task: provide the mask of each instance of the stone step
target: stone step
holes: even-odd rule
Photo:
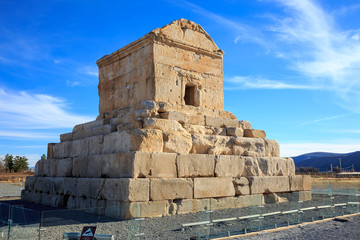
[[[57,159],[42,159],[37,162],[35,168],[35,176],[62,177],[79,177],[96,178],[100,177],[113,178],[154,178],[161,177],[165,178],[202,177],[232,177],[265,176],[290,176],[295,174],[295,166],[291,158],[269,157],[249,157],[222,155],[198,154],[155,153],[133,151],[129,152],[96,155],[81,157]]]
[[[34,177],[28,177],[25,187],[26,192],[23,194],[41,193],[53,195],[69,196],[111,201],[132,202],[139,202],[169,200],[173,201],[183,199],[199,199],[241,196],[262,194],[307,191],[311,190],[311,178],[307,176],[280,176],[248,177],[247,182],[243,181],[242,187],[249,186],[251,194],[243,194],[239,195],[236,189],[240,184],[241,179],[229,177],[209,177],[187,178],[119,178],[83,178],[49,177]]]

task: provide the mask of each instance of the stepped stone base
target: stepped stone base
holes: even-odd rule
[[[70,209],[93,209],[96,213],[123,218],[144,217],[152,217],[201,211],[207,209],[218,209],[244,207],[262,203],[266,197],[267,201],[286,201],[281,195],[299,191],[299,200],[310,197],[304,193],[311,189],[311,179],[306,176],[295,176],[295,166],[292,158],[280,158],[280,146],[275,140],[267,139],[265,131],[252,128],[250,122],[237,119],[232,113],[223,110],[223,53],[200,25],[184,19],[180,19],[153,31],[121,49],[98,60],[99,74],[99,115],[96,120],[75,126],[71,132],[60,135],[60,143],[48,143],[47,159],[39,160],[35,167],[35,176],[27,178],[22,195],[23,200],[54,206],[64,206]]]
[[[127,219],[135,217],[153,217],[194,212],[210,209],[214,210],[230,208],[236,208],[264,204],[264,196],[270,193],[275,193],[291,200],[301,201],[310,200],[311,180],[310,176],[285,176],[281,177],[273,176],[241,178],[224,177],[174,178],[80,178],[55,177],[27,177],[25,188],[22,192],[22,200],[54,206],[64,206],[70,209],[82,209],[105,215]],[[247,188],[247,191],[241,191],[236,190],[243,182],[242,189]]]

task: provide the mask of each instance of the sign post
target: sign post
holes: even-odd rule
[[[96,227],[97,226],[85,226],[85,228],[84,226],[81,234],[80,239],[81,240],[93,240],[95,235]]]

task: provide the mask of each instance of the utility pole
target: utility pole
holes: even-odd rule
[[[333,172],[333,168],[331,163],[330,166],[330,172]]]
[[[341,159],[342,158],[339,158],[340,170],[340,174],[342,172]]]

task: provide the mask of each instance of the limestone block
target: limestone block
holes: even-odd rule
[[[34,187],[36,182],[38,178],[37,176],[30,176],[26,177],[25,185],[25,189],[28,190],[34,190]]]
[[[41,194],[40,203],[44,205],[49,205],[47,206],[51,205],[52,195],[52,194],[42,192]]]
[[[263,205],[265,204],[264,199],[262,194],[256,194],[254,195],[245,195],[237,196],[234,201],[235,201],[235,207],[237,208],[241,208],[246,207]]]
[[[130,178],[149,177],[150,171],[150,166],[151,154],[146,152],[124,152],[126,153],[112,154],[109,155],[110,163],[104,162],[102,171],[102,175],[112,177]]]
[[[104,144],[103,153],[106,154],[120,152],[124,152],[129,150],[130,146],[130,138],[127,134],[126,138],[124,135],[124,132],[114,132],[104,136]]]
[[[35,165],[34,177],[35,176],[43,176],[44,174],[44,163],[45,159],[40,159],[42,160],[38,160]]]
[[[55,194],[51,194],[50,205],[50,206],[54,207],[63,206],[64,204],[64,197],[63,195]]]
[[[178,121],[165,119],[153,118],[146,118],[144,119],[143,120],[143,128],[146,129],[157,129],[165,131],[174,132],[185,132],[185,130],[182,126]]]
[[[157,152],[162,152],[163,148],[163,138],[161,130],[149,129],[134,129],[129,131],[114,132],[104,136],[104,154],[113,153],[131,151]]]
[[[258,159],[257,158],[249,157],[245,157],[245,162],[243,174],[244,177],[253,176],[263,176],[263,174],[259,165]]]
[[[261,130],[251,129],[244,129],[244,137],[259,138],[264,138],[262,139],[266,138],[266,134],[265,131]]]
[[[72,131],[73,133],[77,131],[83,130],[84,129],[83,124],[77,124],[79,125],[75,125]]]
[[[183,178],[161,179],[154,178],[150,179],[150,200],[162,200],[185,199],[189,199],[193,198],[193,183],[192,179],[188,178]]]
[[[82,177],[94,178],[98,178],[103,176],[102,173],[103,166],[105,165],[103,156],[101,155],[93,155],[88,158],[88,165],[82,166],[87,168],[86,174],[87,175]]]
[[[55,143],[48,143],[47,154],[47,158],[54,158],[53,145],[54,147]]]
[[[279,203],[288,202],[288,199],[284,197],[281,197],[275,193],[270,193],[268,194],[264,194],[264,199],[266,204],[270,204]]]
[[[89,140],[89,148],[88,155],[96,155],[101,154],[103,153],[103,149],[104,145],[103,146],[104,140],[104,139],[103,135],[97,135],[99,136],[95,136],[89,137],[88,142]]]
[[[21,198],[23,201],[27,201],[37,204],[39,204],[41,200],[41,194],[40,192],[25,190],[25,189],[21,191]]]
[[[76,147],[78,147],[78,156],[83,156],[81,157],[87,156],[89,155],[90,147],[91,147],[90,144],[90,140],[89,138],[86,138],[79,140],[78,144],[80,144]]]
[[[141,101],[136,103],[136,104],[133,105],[134,110],[143,110],[141,109],[150,110],[158,110],[160,107],[158,102],[156,101],[148,100],[144,100],[146,101]]]
[[[175,215],[177,212],[177,205],[176,203],[170,202],[168,206],[167,207],[167,215]]]
[[[89,163],[92,157],[93,156],[88,156],[86,157],[78,157],[73,159],[72,176],[75,177],[87,177],[88,175],[88,169]]]
[[[222,197],[233,196],[235,195],[235,192],[232,178],[230,177],[217,177],[215,178],[194,178],[194,198]]]
[[[82,146],[82,140],[75,140],[71,142],[72,146],[71,147],[71,153],[69,157],[71,157],[72,158],[81,156],[81,153],[84,152],[82,148],[82,147],[86,147],[87,146]]]
[[[183,199],[181,200],[177,200],[173,202],[177,204],[177,214],[184,214],[188,213],[197,212],[203,211],[210,210],[210,199]]]
[[[233,138],[233,143],[237,146],[241,147],[241,150],[238,149],[237,155],[241,154],[242,156],[261,157],[265,156],[265,144],[264,139],[258,138],[249,138],[245,137],[241,138],[239,137],[235,137],[237,138]]]
[[[233,184],[234,182],[235,194],[236,196],[241,195],[248,195],[250,194],[250,190],[249,183],[248,179],[244,177],[239,177],[241,178],[235,178]]]
[[[312,181],[310,176],[306,175],[297,175],[293,176],[290,176],[290,190],[293,191],[310,191],[311,189],[311,185]]]
[[[227,127],[226,129],[226,133],[228,136],[243,137],[244,135],[244,130],[242,128],[234,127]]]
[[[241,120],[243,121],[238,121],[238,126],[243,129],[252,129],[251,123],[248,121],[247,121]]]
[[[99,178],[79,178],[77,181],[77,191],[75,196],[80,197],[90,198],[97,199],[102,199],[103,196],[105,191],[104,189],[105,181],[109,179]]]
[[[44,172],[43,176],[48,176],[46,177],[53,176],[55,172],[55,169],[52,169],[52,167],[54,164],[54,159],[44,159],[43,166],[43,172]]]
[[[116,129],[116,127],[109,124],[102,126],[100,126],[92,128],[92,136],[101,135],[109,134],[110,133],[115,131]]]
[[[55,178],[51,178],[51,186],[52,188],[50,192],[53,193],[59,194],[63,194],[64,190],[64,179],[66,178],[58,177],[53,177]]]
[[[141,110],[129,111],[125,117],[124,115],[124,118],[126,122],[130,122],[140,118],[140,119],[147,118],[155,117],[157,114],[157,112],[153,110],[147,110],[143,109]]]
[[[188,117],[185,113],[173,111],[169,111],[160,114],[161,118],[171,120],[178,121],[180,123],[187,123],[188,121]]]
[[[34,185],[34,189],[35,191],[42,192],[44,188],[44,177],[38,177]]]
[[[177,132],[171,131],[173,132],[164,132],[164,146],[163,151],[166,152],[173,153],[188,154],[192,147],[192,138],[190,134],[186,132]]]
[[[203,114],[188,114],[188,119],[187,123],[196,125],[200,125],[204,126],[205,124],[205,118]]]
[[[53,155],[54,157],[52,158],[64,158],[64,144],[62,143],[58,143],[54,144],[52,148],[53,150]],[[52,159],[50,158],[48,157],[48,159]]]
[[[150,166],[151,172],[148,177],[152,177],[171,178],[176,178],[177,176],[177,167],[176,169],[177,164],[176,162],[177,154],[171,153],[152,153],[151,156]]]
[[[289,177],[285,176],[264,176],[258,177],[252,176],[254,177],[248,177],[250,188],[251,194],[255,194],[272,193],[286,192],[290,191]]]
[[[204,154],[229,154],[229,151],[231,151],[232,141],[231,137],[224,136],[220,136],[204,135],[194,134],[196,135],[192,135],[193,147],[192,145],[191,153]]]
[[[129,123],[126,123],[117,125],[117,128],[116,126],[117,131],[122,132],[120,131],[125,131],[130,130],[136,128],[143,128],[143,125],[141,121],[140,120],[136,120]]]
[[[290,175],[290,171],[288,161],[289,160],[285,158],[265,157],[261,157],[256,160],[258,160],[259,166],[264,176],[288,176]]]
[[[225,145],[214,145],[216,146],[212,146],[208,151],[208,154],[217,155],[232,155],[232,148]]]
[[[21,192],[21,199],[22,201],[26,201],[31,202],[30,192],[31,190],[22,189]]]
[[[213,155],[197,154],[188,154],[186,155],[179,155],[177,159],[177,165],[178,177],[182,178],[187,177],[201,177],[214,176],[215,158]]]
[[[68,201],[66,203],[66,207],[69,209],[74,209],[78,207],[76,203],[77,197],[73,196],[69,196]]]
[[[266,139],[265,140],[265,156],[268,157],[280,157],[280,147],[276,140]]]
[[[237,127],[238,125],[238,121],[235,119],[222,118],[209,116],[205,116],[205,120],[206,126],[219,127]]]
[[[296,169],[295,164],[292,158],[285,158],[289,161],[287,161],[288,165],[289,173],[290,176],[294,176],[295,175],[295,171]]]
[[[72,176],[75,177],[91,178],[106,177],[120,177],[121,173],[120,166],[120,160],[116,161],[118,159],[111,158],[110,155],[94,155],[92,156],[82,157],[78,157],[73,159],[73,163]]]
[[[183,124],[183,128],[189,133],[193,135],[195,134],[206,135],[219,135],[226,136],[226,128],[218,127],[205,126],[188,124]]]
[[[83,129],[88,130],[86,129],[90,129],[96,127],[102,126],[109,123],[109,120],[107,119],[100,119],[92,121],[82,124],[83,125]]]
[[[69,133],[65,133],[60,135],[60,142],[71,141],[73,140],[73,133],[71,132]]]
[[[252,206],[256,206],[263,205],[264,203],[263,195],[259,194],[256,195],[249,195],[234,197],[233,197],[211,198],[211,209],[214,210],[224,209],[233,208],[239,208]]]
[[[237,156],[236,156],[219,155],[215,157],[215,176],[222,177],[238,177],[242,176],[244,169],[245,159],[241,157]]]
[[[168,204],[169,205],[168,201],[150,201],[148,202],[139,202],[125,203],[123,204],[126,209],[123,215],[125,219],[138,218],[147,217],[145,218],[160,217],[167,215]]]
[[[92,129],[81,129],[79,130],[78,130],[74,132],[73,133],[73,140],[77,140],[86,138],[92,136]]]
[[[210,199],[211,205],[211,210],[218,210],[223,209],[234,208],[236,207],[235,204],[236,197],[223,197],[221,198],[212,198]]]
[[[71,195],[75,196],[79,194],[77,193],[79,188],[78,187],[78,180],[81,178],[63,178],[63,186],[64,190],[63,194],[66,195]]]
[[[126,202],[131,201],[149,201],[149,179],[145,179],[115,178],[107,178],[105,182],[103,189],[103,196],[105,200],[120,201]]]
[[[54,160],[50,162],[50,168],[54,171],[52,175],[51,173],[51,176],[60,177],[70,177],[72,174],[72,163],[73,163],[71,158],[66,158],[64,159],[54,159]]]
[[[52,177],[44,177],[42,180],[42,187],[41,192],[46,193],[52,193],[53,186]],[[38,178],[38,180],[37,183],[39,180]]]

